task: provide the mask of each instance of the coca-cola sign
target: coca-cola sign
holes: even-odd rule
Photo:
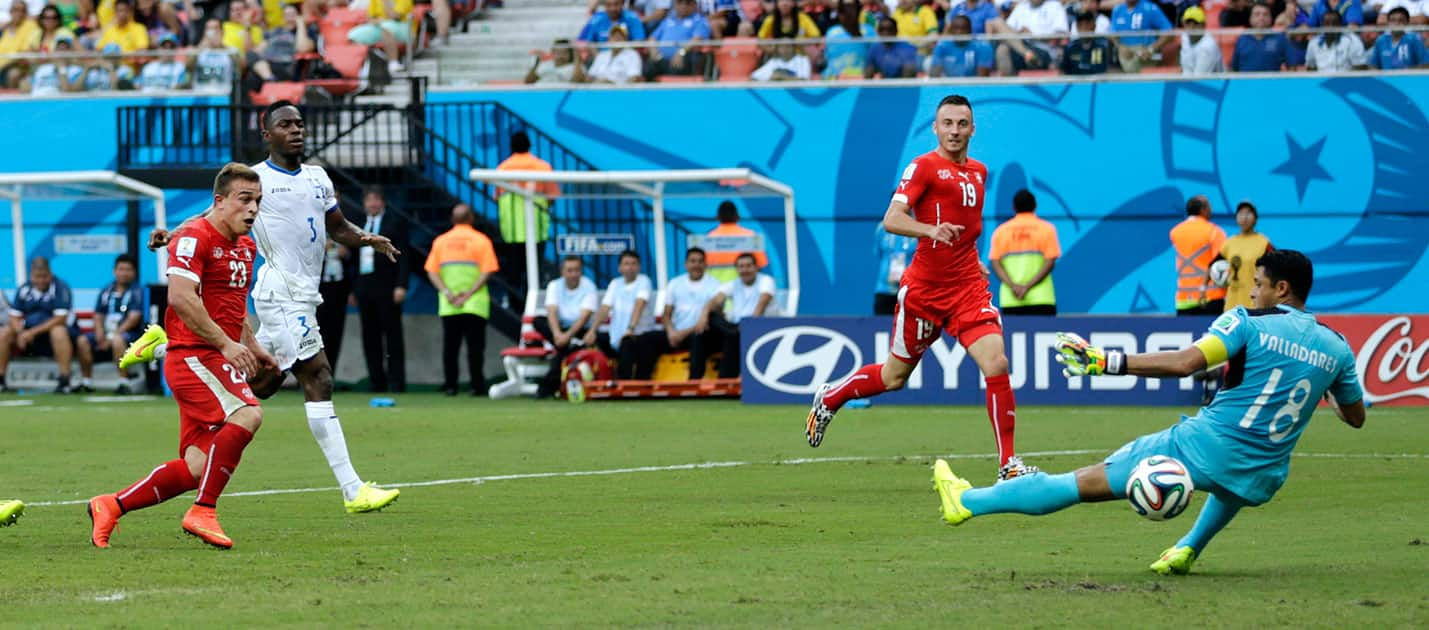
[[[1356,368],[1368,402],[1378,405],[1429,405],[1429,315],[1320,315],[1321,321],[1343,334],[1349,342],[1356,355]]]

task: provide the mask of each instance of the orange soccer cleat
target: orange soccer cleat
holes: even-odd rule
[[[210,545],[223,549],[230,549],[233,545],[233,541],[223,531],[218,522],[214,508],[195,505],[188,510],[182,522],[182,527],[185,532],[198,538]]]
[[[100,548],[108,548],[110,537],[116,528],[122,513],[115,494],[107,494],[97,496],[91,499],[87,507],[92,524],[91,541],[94,546]]]

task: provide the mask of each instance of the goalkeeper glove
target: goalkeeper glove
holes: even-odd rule
[[[1063,373],[1065,377],[1108,375],[1121,375],[1126,373],[1125,356],[1122,351],[1114,350],[1108,351],[1090,344],[1084,339],[1074,333],[1057,333],[1056,360],[1064,366]]]

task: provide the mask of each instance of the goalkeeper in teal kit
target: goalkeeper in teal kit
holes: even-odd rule
[[[1047,514],[1080,503],[1125,498],[1125,485],[1135,465],[1151,455],[1168,455],[1184,463],[1196,487],[1209,495],[1191,531],[1150,566],[1157,573],[1187,573],[1206,545],[1243,507],[1260,505],[1270,500],[1286,479],[1291,452],[1322,397],[1328,398],[1342,421],[1358,429],[1366,421],[1362,390],[1356,375],[1354,354],[1342,336],[1325,326],[1304,310],[1313,280],[1312,264],[1301,252],[1277,249],[1257,259],[1251,298],[1256,309],[1239,307],[1222,315],[1194,345],[1181,351],[1129,355],[1094,347],[1073,334],[1058,334],[1058,357],[1068,376],[1133,375],[1152,377],[1182,377],[1229,362],[1226,384],[1209,405],[1164,431],[1137,438],[1110,455],[1104,462],[1060,475],[1041,473],[1012,479],[987,488],[977,488],[953,474],[944,460],[935,462],[933,482],[941,501],[943,519],[954,526],[974,517],[1000,513]]]

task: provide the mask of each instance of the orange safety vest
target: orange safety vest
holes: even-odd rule
[[[711,237],[724,236],[756,236],[754,231],[740,226],[736,223],[721,223],[706,235]],[[745,252],[725,251],[717,252],[711,251],[706,254],[706,263],[710,266],[727,266],[732,267],[740,254]],[[761,270],[768,265],[767,256],[763,250],[752,251],[755,257],[756,263]]]
[[[1218,255],[1227,238],[1222,229],[1201,216],[1189,216],[1169,232],[1176,258],[1177,286],[1175,303],[1178,310],[1199,306],[1209,302],[1225,298],[1227,293],[1226,288],[1214,286],[1210,281],[1209,267]]]

